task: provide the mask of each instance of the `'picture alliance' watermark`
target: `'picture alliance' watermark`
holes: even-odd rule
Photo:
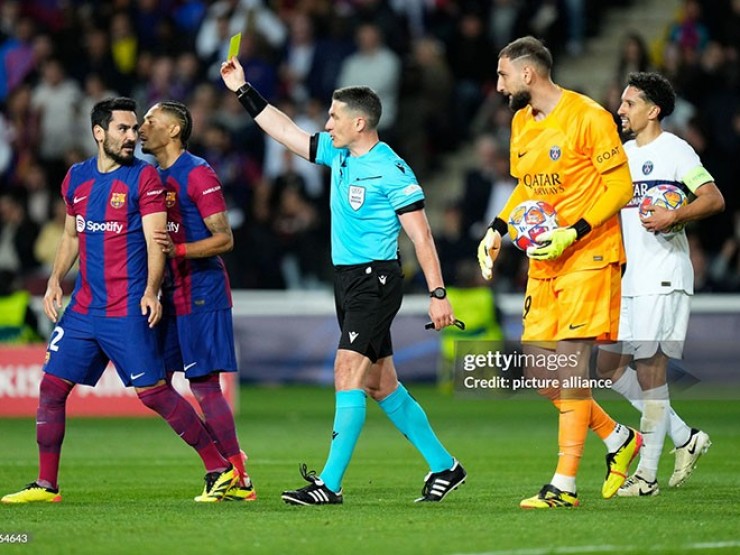
[[[526,347],[522,350],[507,350],[504,345],[479,342],[460,342],[456,349],[455,370],[455,390],[462,392],[495,392],[508,395],[523,390],[552,389],[611,389],[613,380],[574,374],[579,364],[580,353],[565,354],[538,349],[538,352],[526,352]]]

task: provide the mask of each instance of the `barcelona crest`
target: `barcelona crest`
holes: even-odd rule
[[[172,191],[167,191],[165,200],[167,208],[171,208],[175,205],[176,201],[176,192]]]
[[[126,201],[126,193],[112,193],[111,199],[110,203],[112,207],[118,209],[125,205]]]

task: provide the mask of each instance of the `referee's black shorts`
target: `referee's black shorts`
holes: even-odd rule
[[[388,261],[375,261],[357,265],[335,266],[335,281],[334,286],[336,310],[341,333],[339,348],[354,351],[366,356],[373,362],[393,354],[390,330],[392,322],[401,305],[402,299],[402,273],[398,259]]]

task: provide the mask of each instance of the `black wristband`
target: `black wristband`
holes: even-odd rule
[[[253,87],[248,83],[246,83],[236,91],[236,93],[239,101],[246,110],[253,118],[258,115],[267,107],[268,103],[264,97]]]
[[[592,230],[591,226],[585,219],[581,218],[571,227],[576,230],[577,235],[577,239],[580,239]]]
[[[498,232],[501,236],[501,237],[505,236],[508,232],[508,225],[505,221],[498,217],[491,221],[488,227],[489,227]]]

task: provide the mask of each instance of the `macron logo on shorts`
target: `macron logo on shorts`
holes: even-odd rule
[[[358,337],[359,333],[355,332],[348,332],[350,343],[353,343],[356,338]]]

